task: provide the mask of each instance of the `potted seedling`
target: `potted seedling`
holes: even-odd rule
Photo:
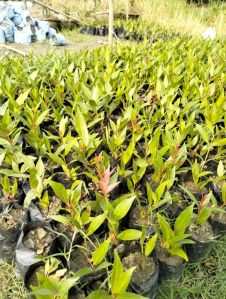
[[[116,250],[114,253],[114,259],[113,268],[111,273],[111,277],[109,279],[109,291],[105,290],[99,290],[95,291],[86,298],[91,299],[104,298],[109,299],[114,298],[121,299],[127,297],[125,298],[138,299],[142,299],[147,298],[140,295],[129,292],[126,291],[129,286],[131,279],[133,273],[135,269],[135,267],[131,267],[125,271],[124,272],[123,265],[117,252]]]
[[[1,190],[0,205],[4,205],[5,206],[9,204],[10,203],[15,202],[22,203],[23,195],[23,194],[18,185],[18,179],[14,178],[12,181],[8,176],[5,175],[0,177],[0,186]]]
[[[30,277],[27,284],[31,285],[31,290],[30,295],[34,296],[38,299],[42,299],[44,297],[47,299],[55,298],[58,299],[69,298],[70,294],[70,289],[73,294],[73,298],[77,298],[76,295],[81,294],[77,289],[72,287],[78,286],[79,280],[83,275],[87,274],[91,270],[87,269],[81,269],[77,273],[69,274],[67,269],[63,268],[59,260],[51,256],[45,263],[45,265],[38,269],[34,273],[36,274],[37,278]]]
[[[159,262],[160,272],[160,278],[162,281],[169,280],[178,280],[180,277],[185,265],[184,261],[188,261],[188,257],[186,253],[182,247],[183,244],[189,244],[194,242],[189,239],[190,235],[185,232],[189,226],[193,216],[193,205],[186,208],[177,218],[174,224],[173,230],[170,225],[166,218],[160,214],[157,215],[159,225],[159,229],[156,228],[158,232],[160,240],[156,245],[156,254]]]
[[[183,177],[182,178],[182,186],[180,186],[184,192],[184,195],[187,200],[189,200],[189,197],[187,197],[187,193],[186,190],[187,190],[195,196],[197,200],[201,200],[202,196],[208,193],[208,183],[212,180],[207,177],[207,176],[211,174],[213,172],[207,171],[202,171],[199,164],[198,163],[196,159],[191,168],[191,173],[189,172]]]
[[[157,210],[166,204],[172,201],[172,198],[170,194],[166,189],[168,182],[164,181],[159,184],[159,185],[155,192],[152,189],[149,183],[147,181],[146,185],[147,203],[144,205],[137,205],[131,209],[129,216],[129,222],[128,224],[130,228],[141,229],[144,227],[146,228],[147,235],[153,234],[155,230],[154,229],[156,222],[155,215],[156,217],[156,210]]]
[[[212,243],[213,245],[214,234],[211,226],[208,222],[209,217],[216,208],[211,202],[212,193],[206,194],[204,194],[199,202],[194,195],[190,193],[190,197],[195,204],[196,205],[195,209],[195,213],[192,222],[187,231],[191,235],[190,237],[195,243],[186,245],[187,253],[190,261],[194,262],[204,257],[206,253],[210,250]]]

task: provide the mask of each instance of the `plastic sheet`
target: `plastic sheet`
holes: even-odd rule
[[[42,21],[32,18],[29,11],[25,7],[24,3],[15,3],[9,4],[0,2],[0,43],[13,42],[21,44],[29,44],[36,41],[43,41],[50,38],[50,43],[55,46],[63,46],[66,44],[65,37],[61,34],[57,34],[56,30],[49,27],[49,23],[46,21]]]
[[[6,42],[6,41],[3,29],[0,27],[0,44],[2,44]]]

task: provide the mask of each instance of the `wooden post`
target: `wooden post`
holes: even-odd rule
[[[113,43],[113,28],[114,12],[114,0],[109,0],[109,45],[112,49]]]
[[[126,7],[126,20],[130,19],[129,18],[129,9],[130,3],[129,2],[131,1],[127,0],[125,1]]]
[[[23,0],[26,10],[27,8],[27,0]]]

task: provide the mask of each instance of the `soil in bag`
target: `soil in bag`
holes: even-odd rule
[[[189,261],[194,262],[198,261],[204,257],[211,248],[213,243],[214,235],[211,225],[207,222],[206,222],[201,225],[189,228],[188,233],[192,235],[188,238],[196,242],[193,244],[189,244],[185,245]]]
[[[28,214],[27,209],[15,203],[6,207],[0,206],[0,261],[7,262],[12,262],[15,256],[15,251],[18,239],[24,226],[28,220]]]
[[[128,217],[129,219],[128,223],[128,227],[132,229],[141,229],[142,231],[142,227],[145,227],[146,229],[146,234],[149,236],[154,234],[155,232],[154,228],[155,224],[155,221],[151,219],[151,218],[148,212],[147,214],[148,208],[147,206],[139,207],[141,206],[136,206],[131,209],[131,210]]]
[[[92,252],[96,249],[90,244],[86,244],[84,241],[81,245],[81,246],[88,249],[89,251],[85,250],[87,249],[75,248],[76,249],[72,251],[70,258],[69,265],[68,263],[69,269],[70,271],[75,272],[81,269],[82,268],[91,268],[91,265],[90,260],[91,256],[89,253],[90,250]],[[97,270],[93,269],[93,272],[86,275],[80,278],[80,283],[85,286],[89,286],[95,282],[95,281],[102,280],[104,276],[105,278],[106,273],[106,269]]]
[[[29,271],[31,267],[34,267],[39,265],[42,258],[47,256],[55,252],[56,246],[56,237],[55,233],[51,230],[51,226],[45,223],[41,222],[37,222],[35,223],[31,223],[26,226],[24,230],[21,234],[18,241],[16,248],[16,266],[19,272],[20,276],[24,279]]]
[[[140,252],[134,252],[136,253],[131,253],[127,256],[122,259],[122,262],[125,269],[128,269],[135,266],[136,268],[134,272],[133,273],[130,284],[130,289],[138,294],[139,294],[148,298],[156,298],[158,289],[159,267],[157,263],[155,262],[154,258],[145,256]]]
[[[183,259],[178,256],[170,255],[167,250],[162,247],[159,243],[157,243],[156,248],[156,254],[159,264],[159,280],[160,282],[167,281],[178,281],[180,278],[185,265],[185,263]]]

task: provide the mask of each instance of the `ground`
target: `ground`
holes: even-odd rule
[[[48,41],[47,41],[40,43],[38,42],[26,45],[16,44],[12,43],[7,45],[26,53],[28,53],[32,52],[37,55],[37,54],[41,54],[44,55],[51,52],[52,51],[56,51],[57,53],[61,53],[67,50],[71,52],[76,51],[83,49],[91,49],[96,48],[102,46],[107,41],[106,37],[91,36],[79,34],[76,30],[71,32],[66,32],[65,34],[67,41],[67,45],[62,47],[57,47],[50,45]],[[9,50],[0,46],[0,57],[4,56],[8,51]]]

